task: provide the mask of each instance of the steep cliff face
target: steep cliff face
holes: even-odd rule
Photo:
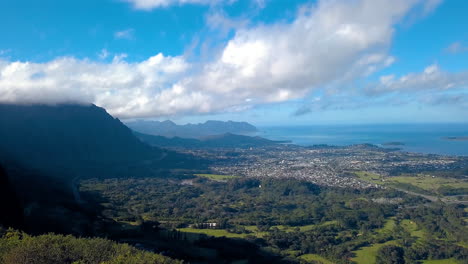
[[[68,177],[75,177],[70,175],[78,172],[86,174],[88,169],[107,167],[111,168],[119,165],[143,160],[156,159],[164,155],[162,151],[151,147],[138,140],[129,129],[118,120],[109,115],[105,110],[93,105],[59,105],[55,106],[39,105],[10,105],[2,104],[0,108],[0,162],[4,158],[17,161],[25,167],[36,169],[48,173],[61,174]]]
[[[31,233],[52,232],[83,235],[93,228],[94,211],[77,198],[79,179],[87,178],[126,177],[166,177],[173,168],[192,168],[204,164],[190,156],[176,153],[147,145],[134,136],[131,130],[110,115],[103,109],[93,105],[14,105],[0,104],[0,163],[4,168],[1,173],[0,184],[1,221],[5,225],[24,225],[26,230]],[[20,220],[24,211],[24,223]],[[19,207],[20,201],[23,208]]]

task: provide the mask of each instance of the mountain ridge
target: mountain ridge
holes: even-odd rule
[[[107,113],[105,109],[92,105],[82,105],[66,104],[50,106],[46,105],[16,105],[0,104],[0,138],[4,140],[0,141],[0,161],[6,157],[22,162],[26,167],[44,169],[49,173],[52,168],[51,163],[56,163],[52,166],[56,167],[59,173],[63,173],[68,169],[73,169],[77,167],[87,167],[100,166],[118,162],[124,163],[161,155],[162,151],[149,146],[139,141],[127,127],[118,119],[114,118]]]
[[[228,133],[218,135],[208,136],[196,139],[194,138],[190,138],[174,137],[170,138],[162,136],[148,135],[134,131],[134,133],[139,139],[148,144],[156,147],[172,149],[173,148],[241,148],[260,147],[271,146],[283,143],[290,143],[287,141],[276,141],[270,140],[257,136],[253,137]]]
[[[0,164],[3,168],[0,172],[0,195],[6,204],[0,202],[0,207],[9,212],[14,218],[0,217],[0,224],[20,223],[21,215],[14,212],[24,210],[24,229],[34,234],[44,232],[70,233],[82,235],[93,229],[93,222],[96,218],[94,211],[90,211],[78,202],[73,191],[77,188],[75,179],[94,178],[138,177],[165,177],[171,174],[174,168],[191,169],[205,166],[204,161],[186,154],[181,154],[151,146],[141,141],[120,120],[109,115],[105,109],[92,105],[63,104],[59,105],[26,105],[0,104]]]
[[[128,127],[135,131],[145,134],[157,136],[188,138],[200,138],[228,133],[244,135],[251,135],[259,131],[256,127],[246,122],[224,121],[209,120],[203,123],[179,125],[170,120],[160,121],[155,121],[140,120],[136,121],[125,122]]]

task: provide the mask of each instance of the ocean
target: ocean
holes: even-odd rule
[[[431,154],[449,155],[468,156],[468,124],[399,124],[397,125],[327,125],[305,126],[291,126],[259,127],[260,131],[258,135],[272,140],[290,140],[294,144],[308,146],[318,144],[323,144],[340,146],[367,143],[373,144],[384,147],[399,148],[403,151]],[[448,140],[447,137],[465,137],[464,140]],[[384,145],[384,143],[397,142],[403,144],[389,146]]]

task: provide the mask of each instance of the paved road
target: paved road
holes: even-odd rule
[[[417,196],[419,196],[431,201],[432,202],[440,202],[456,204],[468,204],[468,201],[461,201],[448,199],[445,197],[440,197],[422,194],[406,190],[394,187],[389,187],[400,191],[405,192],[405,193]]]

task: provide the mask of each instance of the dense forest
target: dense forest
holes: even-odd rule
[[[249,241],[274,255],[282,256],[284,261],[313,261],[320,263],[317,257],[322,257],[334,263],[345,263],[360,262],[356,257],[360,250],[372,245],[385,245],[377,253],[380,263],[414,263],[429,259],[457,259],[462,262],[468,260],[468,253],[466,246],[468,235],[464,220],[466,213],[463,205],[428,204],[425,199],[389,189],[374,189],[360,190],[340,188],[322,187],[306,182],[295,180],[283,180],[236,178],[221,181],[211,180],[204,177],[197,178],[149,179],[123,179],[89,180],[82,182],[81,191],[87,199],[103,206],[102,216],[130,226],[144,226],[149,223],[157,227],[155,234],[173,230],[179,232],[178,240],[193,240],[195,234]],[[400,254],[403,262],[381,262],[396,254]],[[316,257],[307,260],[308,255]]]

